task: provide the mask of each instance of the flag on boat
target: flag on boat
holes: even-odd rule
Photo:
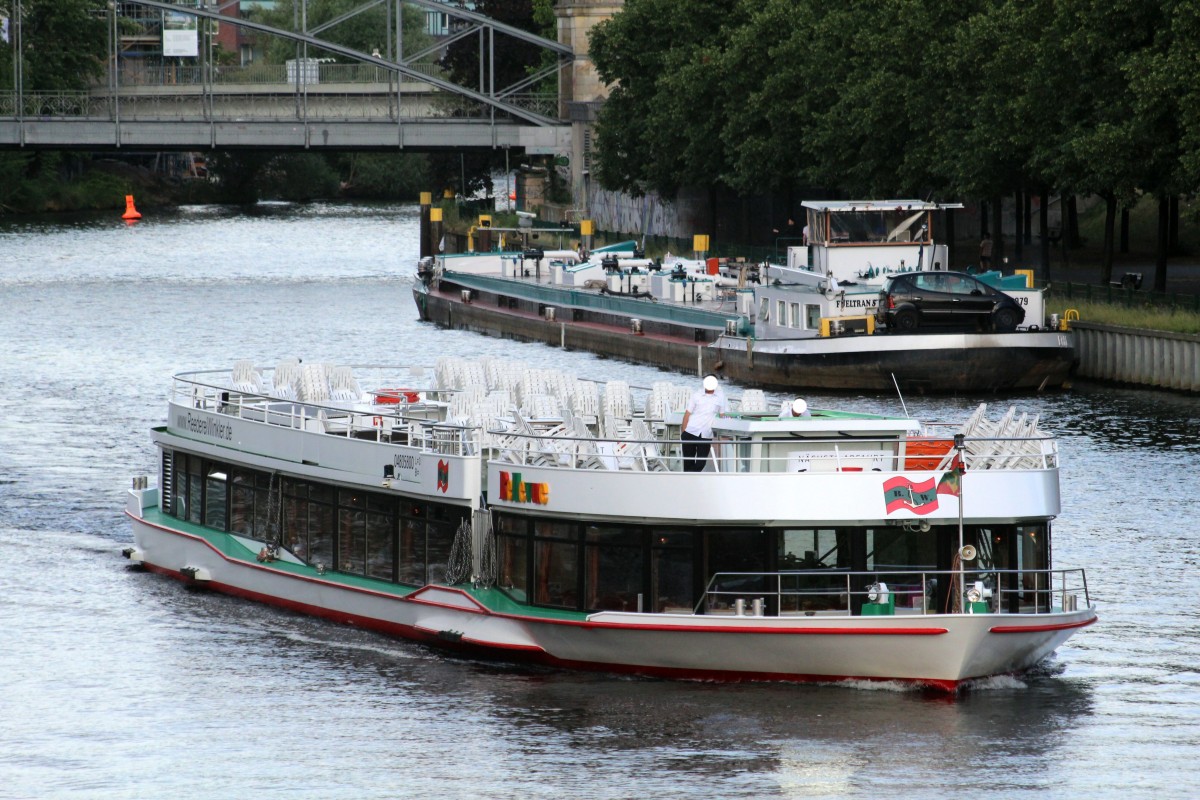
[[[439,252],[444,252],[445,248],[445,237],[444,234],[441,238],[439,245]]]
[[[928,514],[938,508],[937,492],[937,484],[933,478],[915,483],[901,476],[889,479],[883,485],[887,513],[890,514],[898,510],[907,510],[920,515]]]
[[[944,472],[937,485],[936,494],[940,495],[945,494],[957,497],[961,497],[961,474],[957,469]]]

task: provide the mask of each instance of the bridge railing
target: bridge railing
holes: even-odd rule
[[[294,64],[252,64],[241,66],[210,66],[139,63],[122,64],[118,79],[120,86],[186,86],[210,83],[216,85],[295,85],[299,77],[303,77],[308,85],[335,84],[369,84],[388,83],[390,78],[394,79],[395,72],[372,64],[358,63],[316,63],[297,71]],[[444,77],[444,71],[438,64],[412,64],[410,68],[430,77]],[[402,76],[402,82],[420,82],[411,77]]]
[[[239,120],[380,121],[446,119],[491,120],[490,108],[469,99],[435,92],[403,96],[403,102],[398,107],[396,94],[384,92],[367,93],[323,90],[310,92],[302,101],[285,83],[279,92],[252,92],[222,91],[202,94],[193,87],[179,93],[163,94],[120,93],[116,101],[105,92],[47,92],[25,93],[19,99],[15,92],[0,92],[0,118],[84,118],[109,120],[119,117],[123,121],[226,121]],[[506,98],[509,103],[551,117],[557,113],[557,99],[552,95],[530,93]],[[507,119],[505,114],[497,114],[497,121]]]

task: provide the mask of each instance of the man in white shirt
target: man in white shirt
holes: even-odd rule
[[[805,400],[801,398],[797,398],[791,402],[785,401],[782,405],[778,417],[780,419],[807,417],[811,416]]]
[[[728,401],[719,387],[716,377],[708,374],[704,379],[702,389],[693,393],[686,406],[682,422],[682,449],[685,472],[696,472],[703,471],[711,448],[712,432],[712,424],[719,414],[723,414],[729,411]]]

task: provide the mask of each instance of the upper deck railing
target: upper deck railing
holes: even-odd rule
[[[395,446],[415,447],[427,452],[443,455],[474,456],[480,453],[481,430],[477,427],[454,424],[444,420],[444,404],[438,400],[436,391],[425,392],[424,402],[405,402],[409,390],[401,388],[381,388],[366,391],[358,400],[309,400],[274,397],[267,392],[238,390],[228,371],[182,373],[174,377],[170,400],[175,404],[268,426],[333,435],[355,440]],[[403,386],[407,376],[399,375],[389,381],[381,370],[382,386]]]
[[[648,419],[631,411],[628,418],[585,419],[562,409],[560,416],[526,419],[514,407],[483,423],[469,424],[452,417],[451,401],[456,390],[424,388],[424,379],[398,367],[363,366],[350,368],[371,381],[369,388],[330,394],[328,386],[316,393],[295,392],[291,381],[285,392],[224,370],[181,373],[174,378],[171,400],[177,405],[261,424],[449,455],[478,456],[505,465],[556,469],[671,473],[686,471],[677,413],[669,420]],[[1058,467],[1057,440],[1014,418],[1004,431],[980,430],[972,436],[972,422],[982,416],[982,408],[963,425],[926,424],[917,435],[846,435],[841,430],[852,415],[829,413],[828,426],[814,426],[820,415],[799,420],[776,420],[771,414],[734,412],[716,420],[711,450],[703,465],[711,472],[727,474],[792,474],[946,472],[962,463],[967,471],[1051,470]],[[962,434],[961,449],[956,445],[955,434]]]

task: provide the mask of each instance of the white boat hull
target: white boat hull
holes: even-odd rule
[[[267,563],[230,557],[199,536],[144,520],[137,495],[131,493],[129,508],[136,544],[136,558],[147,568],[220,591],[304,613],[475,654],[565,667],[664,677],[721,680],[829,681],[846,679],[901,680],[952,690],[968,679],[1022,671],[1039,663],[1076,630],[1097,620],[1094,609],[1031,615],[987,614],[966,615],[914,614],[891,616],[797,616],[767,617],[599,612],[573,620],[491,611],[464,589],[431,585],[404,596]]]

